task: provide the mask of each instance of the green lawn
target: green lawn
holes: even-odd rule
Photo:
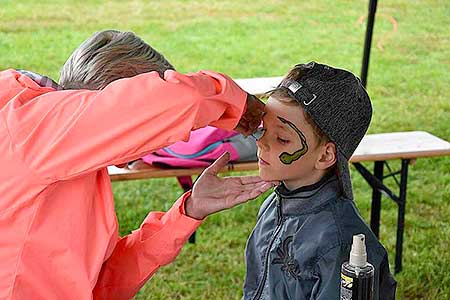
[[[117,1],[0,1],[0,69],[19,68],[32,70],[58,78],[59,69],[72,51],[94,31],[110,28],[134,31],[166,56],[182,72],[211,69],[226,73],[236,78],[263,76],[281,76],[294,64],[313,60],[339,66],[360,73],[365,25],[358,20],[367,13],[367,1]],[[424,1],[390,0],[379,2],[367,89],[373,100],[374,112],[370,133],[413,130],[424,130],[450,140],[450,41],[449,28],[450,3],[446,1]],[[450,157],[418,160],[410,169],[404,248],[404,269],[396,277],[399,283],[397,299],[450,299],[450,256],[449,249],[450,223]],[[137,299],[240,299],[244,273],[244,250],[246,239],[252,229],[261,199],[208,218],[199,230],[197,245],[187,245],[174,263],[161,269],[138,294]],[[174,179],[117,183],[113,184],[121,234],[126,234],[139,225],[149,210],[167,210],[181,192]],[[383,197],[381,240],[388,250],[392,264],[395,244],[396,205]],[[358,173],[352,172],[356,201],[363,216],[368,220],[371,192]]]

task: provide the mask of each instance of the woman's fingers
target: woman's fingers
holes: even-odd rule
[[[246,110],[243,114],[240,120],[238,125],[235,130],[246,136],[254,132],[261,122],[264,113],[265,105],[262,101],[255,96],[247,93],[247,103]]]
[[[274,182],[267,182],[263,180],[258,176],[243,176],[241,177],[226,177],[222,178],[223,182],[225,183],[224,187],[227,189],[236,190],[242,190],[251,189],[261,185],[268,184],[272,187],[276,185],[276,183]]]
[[[217,177],[217,173],[227,164],[230,158],[230,154],[226,152],[214,162],[211,166],[207,168],[194,184],[191,196],[187,201],[185,206],[186,212],[189,216],[199,219],[202,219],[208,215],[221,210],[230,208],[239,204],[246,202],[251,199],[255,198],[275,185],[273,182],[265,182],[258,176],[224,177]]]
[[[244,188],[240,191],[236,190],[228,194],[228,197],[231,198],[232,206],[234,206],[248,201],[257,197],[266,191],[273,187],[273,184],[264,182],[262,183],[256,184],[252,186],[249,185]]]
[[[243,184],[247,184],[251,183],[264,182],[259,176],[243,176],[239,177],[234,177],[237,178],[238,178],[242,185]]]
[[[265,191],[270,188],[273,187],[273,184],[264,182],[259,182],[261,183],[252,184],[242,185],[240,189],[242,191],[250,191],[254,190],[258,191],[263,190]]]
[[[235,206],[249,201],[257,197],[263,193],[264,192],[268,190],[271,186],[266,185],[265,187],[260,187],[262,188],[246,191],[242,192],[232,201],[234,202],[233,206]]]

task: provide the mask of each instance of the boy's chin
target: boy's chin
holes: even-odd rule
[[[259,172],[259,176],[262,180],[267,181],[279,181],[280,179],[275,176],[269,172],[265,170],[261,170],[260,168]]]

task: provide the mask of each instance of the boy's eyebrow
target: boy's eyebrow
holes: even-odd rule
[[[299,129],[298,129],[296,125],[290,121],[283,118],[279,116],[276,117],[284,124],[286,124],[298,134],[302,140],[304,139],[306,144],[306,138],[304,136],[303,132]]]
[[[288,132],[290,132],[290,130],[288,130],[288,125],[286,125],[286,123],[281,121],[281,119],[285,120],[285,119],[279,116],[277,116],[277,120],[278,118],[279,123],[277,123],[276,127]]]
[[[289,131],[286,126],[280,125],[278,123],[276,127],[283,130],[284,131],[289,132]]]

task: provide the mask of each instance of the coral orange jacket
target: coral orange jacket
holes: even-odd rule
[[[167,213],[153,212],[148,215],[139,229],[122,238],[118,234],[118,227],[110,181],[106,167],[140,158],[151,151],[188,138],[191,130],[209,125],[231,130],[236,126],[245,108],[246,94],[230,78],[217,73],[206,71],[186,75],[167,70],[163,79],[155,72],[115,81],[100,91],[78,90],[57,91],[39,86],[29,78],[13,70],[0,72],[0,212],[0,299],[44,300],[131,299],[158,268],[173,261],[188,238],[201,222],[185,215],[183,202],[188,195],[182,196]]]

